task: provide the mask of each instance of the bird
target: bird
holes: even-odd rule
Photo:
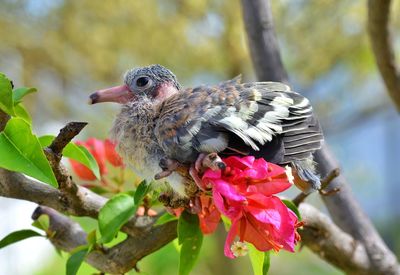
[[[320,188],[320,178],[317,174],[313,154],[316,150],[320,149],[324,138],[319,122],[308,99],[290,89],[288,85],[277,82],[257,82],[241,83],[241,76],[215,85],[203,85],[192,88],[183,88],[174,73],[159,64],[130,69],[125,73],[122,85],[96,91],[89,96],[89,103],[114,102],[123,104],[114,121],[110,132],[111,137],[117,144],[117,150],[138,175],[151,180],[161,167],[166,173],[168,183],[179,196],[185,196],[184,177],[172,171],[180,164],[190,166],[193,172],[199,170],[198,162],[208,155],[218,156],[218,168],[224,168],[220,161],[224,156],[235,155],[243,156],[250,155],[280,165],[285,165],[293,168],[299,180],[307,184],[301,188],[303,192],[309,193]]]

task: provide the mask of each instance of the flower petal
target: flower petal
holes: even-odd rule
[[[256,157],[252,156],[239,157],[235,156],[231,156],[222,160],[224,161],[224,162],[227,166],[234,167],[238,168],[243,170],[247,168],[251,168]]]
[[[96,180],[96,177],[91,170],[82,164],[72,159],[69,159],[70,164],[72,169],[79,178],[83,180],[92,181]]]
[[[216,229],[220,221],[221,215],[220,213],[213,202],[211,197],[203,196],[200,197],[200,198],[202,209],[200,213],[198,214],[200,223],[200,228],[204,235],[205,234],[209,234],[213,233]]]
[[[283,249],[293,252],[295,244],[295,232],[296,230],[295,225],[297,222],[297,218],[278,197],[272,196],[267,199],[259,200],[258,203],[262,203],[265,207],[264,209],[252,206],[252,200],[249,200],[249,205],[246,209],[257,221],[262,223],[266,225],[271,225],[271,228],[269,230],[270,238],[281,245]]]
[[[292,186],[292,184],[288,181],[277,179],[273,179],[270,181],[265,183],[253,184],[248,186],[247,191],[247,192],[254,193],[260,193],[266,196],[270,196],[284,191]]]
[[[268,176],[271,177],[276,177],[276,176],[284,174],[286,178],[286,172],[285,168],[282,167],[278,165],[272,163],[268,163]]]
[[[111,140],[107,139],[104,142],[105,156],[108,161],[109,162],[115,167],[119,167],[123,166],[123,162],[121,156],[116,152],[115,147],[116,145]]]
[[[212,181],[213,185],[213,189],[214,189],[218,192],[223,196],[230,200],[237,201],[244,201],[246,200],[245,196],[241,195],[236,189],[234,186],[223,180],[217,179]]]
[[[235,257],[232,251],[231,250],[231,245],[233,241],[238,233],[238,227],[239,223],[238,220],[234,220],[233,222],[232,220],[232,224],[227,236],[224,247],[224,253],[226,257],[234,259]]]
[[[213,171],[212,169],[207,169],[204,173],[202,178],[203,180],[206,179],[220,179],[221,177],[221,170],[217,170]]]
[[[107,174],[107,168],[105,164],[105,158],[106,158],[105,154],[105,150],[103,141],[95,138],[90,138],[85,142],[76,142],[76,144],[86,147],[96,160],[98,164],[101,176]]]

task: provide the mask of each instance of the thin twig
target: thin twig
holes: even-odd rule
[[[331,171],[325,178],[321,180],[321,188],[318,192],[322,195],[331,195],[336,193],[340,190],[339,188],[335,188],[331,190],[327,191],[325,190],[333,180],[334,179],[340,175],[340,170],[341,169],[337,168]],[[293,199],[293,203],[297,206],[305,200],[311,193],[307,193],[307,194],[303,192],[299,194]]]
[[[75,136],[79,134],[84,127],[89,123],[86,122],[69,122],[66,126],[62,128],[57,136],[48,148],[51,149],[54,154],[61,154],[62,151],[65,147]]]
[[[7,123],[10,118],[10,116],[2,111],[0,109],[0,131],[3,131]]]
[[[62,151],[73,138],[81,132],[81,130],[89,123],[83,122],[70,122],[65,126],[61,129],[59,133],[48,147],[44,149],[45,154],[52,168],[58,182],[60,190],[64,191],[64,193],[74,196],[77,194],[78,189],[72,178],[69,174],[66,168],[60,163],[62,155]]]

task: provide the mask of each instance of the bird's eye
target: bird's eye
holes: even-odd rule
[[[146,76],[141,76],[143,77],[139,77],[136,81],[136,86],[140,88],[143,88],[150,85],[151,84],[151,80],[150,78]]]

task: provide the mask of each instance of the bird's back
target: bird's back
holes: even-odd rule
[[[275,163],[284,163],[308,158],[315,150],[320,148],[323,137],[319,124],[313,113],[312,107],[307,99],[291,90],[288,86],[281,83],[271,82],[257,82],[240,84],[238,78],[215,86],[202,86],[191,89],[187,89],[173,96],[165,101],[162,106],[160,116],[156,124],[155,132],[160,145],[169,157],[174,158],[182,162],[192,162],[199,152],[243,153],[263,157]]]

